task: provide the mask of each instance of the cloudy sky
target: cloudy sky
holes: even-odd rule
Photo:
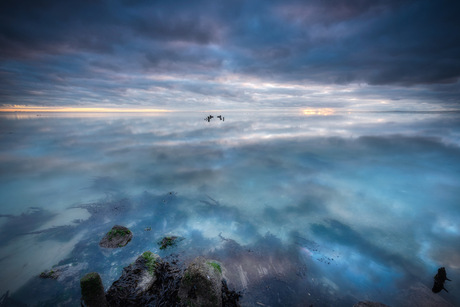
[[[316,107],[327,108],[387,110],[421,110],[458,109],[460,105],[460,22],[458,16],[460,5],[457,1],[439,0],[397,1],[331,0],[327,1],[275,0],[190,0],[161,1],[127,0],[3,0],[0,4],[0,108],[6,110],[13,106],[48,107],[165,109],[172,110],[292,108]]]

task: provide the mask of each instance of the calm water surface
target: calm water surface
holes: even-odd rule
[[[408,306],[408,298],[419,307],[422,301],[436,303],[440,306],[460,305],[460,113],[335,113],[324,116],[291,112],[226,112],[224,122],[215,118],[204,122],[205,113],[171,113],[155,115],[83,114],[0,114],[0,295],[8,291],[13,298],[34,305],[79,305],[79,278],[89,271],[99,271],[107,288],[140,253],[149,250],[167,259],[174,257],[185,263],[197,255],[204,255],[222,261],[230,287],[243,293],[242,304],[248,306],[350,306],[361,300],[372,300],[395,306]],[[114,224],[129,226],[135,237],[126,247],[114,250],[101,249],[97,243]],[[434,273],[443,265],[452,281],[445,284],[450,293],[431,294]],[[72,270],[60,280],[46,280],[36,277],[43,271],[62,264],[72,264]],[[165,234],[185,237],[175,248],[160,251],[157,242]]]

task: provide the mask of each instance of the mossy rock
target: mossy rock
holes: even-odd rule
[[[87,274],[80,279],[81,292],[82,296],[82,303],[84,303],[84,306],[92,307],[101,306],[108,306],[105,295],[101,277],[97,272],[92,272]]]
[[[86,270],[87,266],[87,263],[69,263],[62,265],[58,266],[54,266],[52,269],[43,271],[39,276],[40,278],[47,279],[54,279],[59,281],[70,280],[74,280],[79,279],[82,271]]]
[[[153,253],[149,251],[147,251],[143,253],[142,256],[144,259],[144,263],[146,267],[148,272],[152,275],[154,275],[157,264],[161,259],[158,255]]]
[[[176,236],[165,236],[157,242],[160,246],[160,250],[163,250],[169,247],[175,246],[177,243],[183,240],[184,240],[184,238]]]
[[[201,257],[197,257],[187,267],[182,278],[178,294],[181,301],[185,306],[202,306],[206,307],[217,306],[222,306],[222,268],[219,262]]]
[[[209,261],[206,263],[215,269],[215,270],[221,274],[222,274],[222,269],[220,263],[215,261]]]
[[[59,275],[58,276],[57,272],[52,269],[50,270],[46,270],[42,272],[39,276],[40,278],[47,279],[57,279]]]
[[[117,248],[122,247],[127,245],[132,238],[133,236],[132,232],[126,227],[118,225],[116,225],[112,227],[112,228],[101,240],[99,243],[100,246],[106,248]]]
[[[158,264],[162,261],[160,256],[149,251],[146,251],[137,258],[135,262],[124,268],[121,277],[113,283],[107,292],[107,299],[111,306],[122,306],[125,302],[127,303],[131,299],[141,296],[150,289],[157,279],[155,272]]]

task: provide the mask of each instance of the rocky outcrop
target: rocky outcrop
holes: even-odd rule
[[[170,263],[161,259],[158,255],[147,250],[131,264],[123,269],[121,277],[112,284],[105,295],[108,306],[176,306],[180,307],[191,306],[221,306],[230,307],[239,306],[240,293],[228,289],[227,284],[222,277],[223,268],[219,262],[200,257],[192,261],[185,270],[183,265],[174,260]]]
[[[136,297],[141,297],[147,293],[157,279],[156,269],[161,261],[159,256],[149,251],[147,251],[137,258],[135,262],[124,268],[121,277],[116,281],[112,285],[107,292],[107,296],[110,306],[121,306],[125,304],[129,304],[130,300]]]
[[[202,257],[198,257],[192,261],[184,272],[178,293],[181,303],[187,306],[222,306],[222,269],[219,262],[211,260]]]
[[[101,240],[99,243],[100,246],[106,248],[115,248],[122,247],[128,244],[128,242],[132,239],[133,235],[131,231],[127,228],[123,226],[117,225],[116,225],[112,227],[112,228]]]
[[[108,306],[105,295],[104,289],[101,278],[99,274],[95,272],[91,272],[82,277],[80,281],[82,306],[95,307],[103,307]]]

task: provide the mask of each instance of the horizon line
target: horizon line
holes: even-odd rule
[[[0,108],[0,112],[13,112],[22,113],[20,112],[29,113],[33,112],[54,113],[157,113],[176,112],[173,110],[166,109],[144,108],[118,108],[96,107],[53,107],[31,106],[20,106],[16,107],[13,106],[5,108]]]
[[[0,107],[0,113],[159,113],[188,112],[192,111],[191,109],[183,110],[148,108],[98,107],[67,107],[45,106],[10,105],[5,107]],[[400,109],[386,110],[366,110],[346,109],[330,107],[302,107],[296,106],[287,108],[273,107],[265,108],[243,109],[236,110],[234,109],[209,109],[193,110],[193,111],[206,112],[248,112],[255,111],[259,112],[268,111],[272,111],[281,109],[290,110],[295,109],[306,115],[329,115],[345,113],[452,113],[450,112],[456,113],[460,112],[460,109],[445,109],[423,110],[404,110]]]

